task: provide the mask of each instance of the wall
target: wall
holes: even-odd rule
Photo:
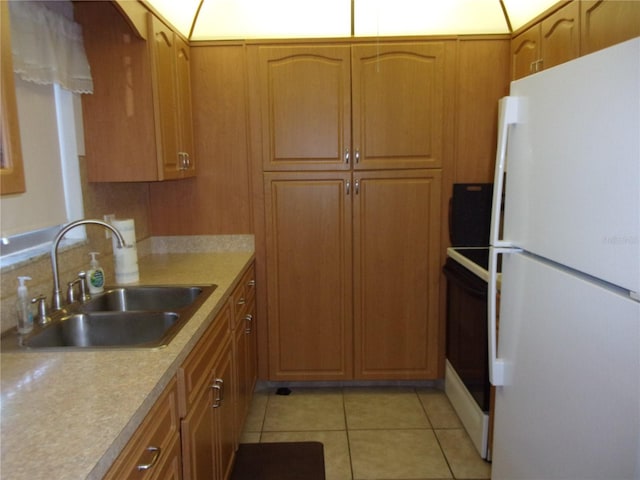
[[[220,45],[191,47],[191,75],[196,168],[197,174],[196,178],[186,180],[152,184],[150,188],[152,235],[237,234],[253,233],[253,219],[251,173],[249,164],[246,92],[247,86],[246,68],[243,45]]]
[[[117,218],[135,218],[136,234],[138,242],[150,236],[148,185],[144,183],[102,184],[91,184],[86,181],[85,162],[82,156],[80,160],[81,176],[85,209],[85,218],[101,218],[106,213],[115,213]],[[30,276],[33,280],[28,283],[30,295],[45,294],[50,300],[53,286],[50,258],[48,254],[31,261],[2,269],[0,273],[0,331],[6,331],[15,325],[15,307],[17,283],[17,276]],[[88,241],[83,245],[68,249],[59,254],[60,285],[64,285],[76,276],[77,272],[88,268],[89,251],[101,251],[100,259],[107,276],[107,283],[114,280],[111,240],[106,239],[102,227],[87,227]],[[143,254],[144,250],[139,248],[139,255]]]

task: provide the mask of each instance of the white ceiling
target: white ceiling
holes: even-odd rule
[[[510,33],[555,4],[556,0],[267,0],[143,0],[166,19],[186,37],[193,41],[210,40],[264,38],[298,38],[368,36],[472,34]],[[353,5],[353,33],[351,17]]]

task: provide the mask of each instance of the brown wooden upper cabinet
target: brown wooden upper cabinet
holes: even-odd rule
[[[74,2],[76,19],[83,27],[85,47],[94,82],[94,95],[83,95],[83,107],[88,181],[95,182],[159,181],[195,176],[195,159],[193,155],[193,137],[189,67],[190,55],[187,42],[147,11],[146,40],[140,37],[120,11],[110,2]],[[131,4],[143,10],[142,4]]]
[[[151,34],[149,40],[153,67],[152,74],[156,104],[155,114],[156,120],[156,129],[160,134],[155,138],[161,160],[164,179],[172,179],[195,175],[195,165],[193,155],[193,134],[190,79],[190,53],[188,44],[153,15],[149,14],[148,30]]]
[[[577,1],[568,4],[517,36],[513,39],[511,48],[512,58],[512,78],[517,79],[578,57],[580,52],[579,5]]]
[[[21,143],[19,129],[12,60],[10,28],[8,2],[0,2],[0,44],[2,60],[1,67],[0,136],[0,195],[20,193],[25,191],[24,168],[23,170]]]
[[[581,54],[584,55],[630,39],[640,35],[640,1],[582,0],[580,4],[581,8]]]
[[[630,39],[640,35],[640,1],[592,0],[575,0],[548,14],[540,21],[514,37],[511,44],[512,67],[512,79],[517,79],[542,70]]]
[[[378,45],[288,46],[259,46],[259,70],[263,144],[263,167],[265,171],[288,170],[339,170],[415,168],[439,168],[442,164],[442,131],[444,120],[444,44],[440,42],[388,43]]]
[[[278,47],[259,47],[259,57],[258,62],[263,141],[263,170],[345,170],[350,168],[347,158],[351,143],[351,119],[350,46],[282,46]]]

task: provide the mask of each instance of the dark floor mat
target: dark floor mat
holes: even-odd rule
[[[319,442],[283,442],[281,443],[270,443],[240,444],[236,457],[234,468],[230,480],[325,480],[323,444]]]

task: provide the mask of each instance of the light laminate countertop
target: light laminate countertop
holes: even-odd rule
[[[204,253],[154,254],[141,258],[139,264],[140,284],[217,284],[218,287],[169,345],[160,349],[130,349],[97,351],[43,352],[4,352],[0,355],[1,367],[0,473],[4,479],[101,479],[221,307],[255,256],[250,251],[223,253]]]

